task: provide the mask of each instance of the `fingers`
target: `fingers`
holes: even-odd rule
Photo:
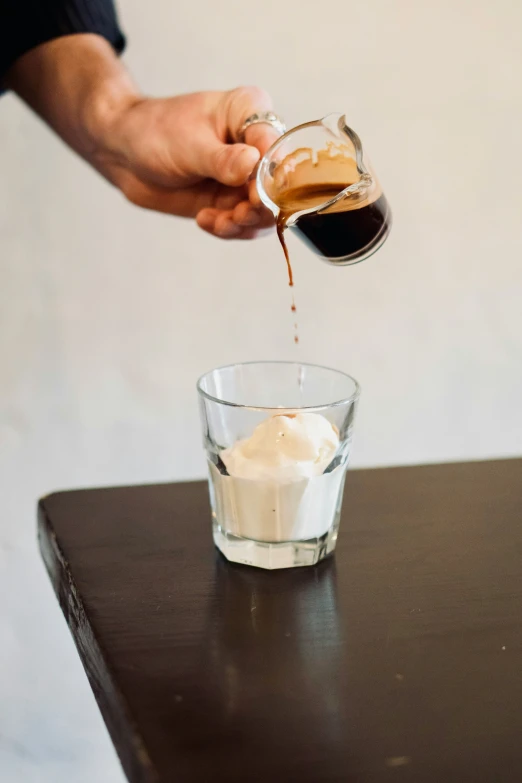
[[[255,209],[249,201],[242,201],[234,207],[232,215],[234,222],[241,226],[257,226],[261,228],[268,228],[274,226],[274,219],[272,213],[263,207]]]
[[[210,130],[204,141],[207,154],[208,165],[202,175],[211,177],[228,186],[237,186],[245,184],[251,177],[259,160],[278,137],[278,132],[268,124],[256,124],[247,128],[244,139],[240,138],[241,129],[245,121],[254,114],[272,110],[271,96],[259,87],[241,87],[223,94],[223,98],[217,107],[215,136],[213,133],[214,129]],[[233,143],[224,143],[231,140]]]
[[[222,143],[217,136],[209,133],[201,147],[205,154],[201,156],[198,174],[202,176],[213,179],[229,187],[238,187],[243,185],[248,181],[260,158],[260,153],[256,148],[243,143],[231,144]]]
[[[225,122],[229,138],[236,142],[243,141],[239,136],[242,127],[246,120],[254,114],[267,112],[273,109],[271,96],[260,87],[251,86],[236,88],[225,95]],[[249,127],[246,132],[244,142],[257,148],[262,156],[278,134],[270,125],[262,124],[257,124]]]
[[[231,138],[238,140],[238,134],[245,121],[255,113],[262,113],[273,110],[272,100],[268,93],[259,87],[242,87],[229,92],[226,105],[227,109],[226,120],[228,131]],[[248,145],[258,150],[261,158],[278,138],[280,134],[274,127],[267,123],[257,123],[247,127],[244,140]],[[252,177],[248,184],[250,204],[256,209],[261,208],[261,203],[256,186],[255,181]]]
[[[254,210],[248,200],[248,188],[227,188],[214,181],[209,181],[183,190],[175,190],[145,183],[124,171],[117,179],[117,184],[130,202],[140,207],[168,214],[191,218],[196,217],[198,225],[204,230],[218,237],[248,239],[256,237],[273,224],[273,218],[267,210]]]
[[[227,109],[227,122],[228,132],[231,138],[237,141],[244,141],[248,145],[257,149],[262,157],[281,134],[270,123],[255,123],[247,128],[243,139],[238,137],[244,122],[254,114],[261,114],[273,111],[273,104],[270,95],[262,88],[250,86],[237,88],[228,94]]]
[[[198,213],[196,219],[198,226],[207,232],[224,239],[229,238],[236,238],[242,233],[243,228],[234,223],[231,213],[211,208],[207,208]]]
[[[266,152],[275,142],[279,138],[280,134],[274,127],[267,123],[257,123],[248,127],[245,134],[245,142],[257,149],[262,157]]]
[[[233,211],[237,205],[248,200],[248,190],[245,186],[241,188],[229,188],[221,185],[217,182],[209,180],[194,186],[181,189],[172,189],[144,182],[128,172],[119,172],[114,181],[129,201],[140,207],[182,217],[193,218],[202,210],[209,207],[216,208],[220,211]]]
[[[255,212],[248,202],[243,202],[233,210],[221,210],[213,208],[207,208],[200,211],[196,218],[198,226],[207,232],[224,239],[236,238],[241,239],[254,238],[267,229],[271,224],[266,215]]]
[[[199,129],[196,137],[197,143],[191,163],[198,176],[213,179],[227,186],[236,187],[246,184],[252,176],[261,157],[280,135],[270,124],[258,123],[247,128],[244,139],[240,137],[242,125],[253,114],[271,111],[272,103],[270,96],[259,87],[242,87],[222,94],[214,110],[213,121],[209,126]]]

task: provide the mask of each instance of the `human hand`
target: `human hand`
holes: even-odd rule
[[[262,208],[251,178],[258,160],[277,137],[277,132],[268,124],[251,125],[247,130],[244,143],[239,143],[238,134],[243,124],[252,114],[271,110],[271,98],[260,88],[244,87],[226,92],[203,92],[162,99],[145,98],[139,93],[126,69],[107,41],[94,33],[61,37],[35,47],[18,59],[8,74],[7,82],[66,142],[118,188],[132,202],[143,207],[195,219],[202,229],[220,237],[252,238],[273,222],[272,215]]]
[[[123,192],[132,203],[153,210],[196,219],[202,229],[219,237],[251,239],[273,224],[273,217],[259,202],[251,177],[260,158],[279,135],[269,124],[254,124],[247,129],[244,143],[238,143],[238,132],[245,120],[253,114],[271,110],[272,104],[267,93],[256,87],[244,87],[226,92],[203,92],[162,99],[130,98],[112,114],[108,123],[98,116],[90,162]]]

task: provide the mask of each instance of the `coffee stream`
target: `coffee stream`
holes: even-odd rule
[[[378,184],[375,180],[369,191],[347,196],[321,213],[315,212],[302,215],[290,224],[315,253],[332,261],[353,262],[366,255],[379,245],[389,231],[391,218],[388,204]],[[274,174],[274,190],[273,199],[279,206],[277,233],[287,264],[290,288],[294,285],[293,272],[284,233],[292,217],[297,213],[317,207],[335,198],[342,190],[359,181],[360,176],[353,158],[345,149],[332,145],[316,153],[308,149],[298,150],[285,158],[278,166]],[[296,333],[293,340],[298,344],[297,324],[295,324]],[[292,313],[296,312],[295,301],[292,297]]]
[[[289,281],[289,285],[292,289],[294,285],[293,276],[293,272],[291,264],[287,245],[285,240],[284,233],[285,224],[282,223],[281,218],[281,212],[280,212],[277,223],[277,234],[283,250],[287,265]],[[298,326],[297,322],[294,322],[294,343],[299,344]],[[297,309],[295,302],[295,296],[292,292],[291,312],[296,315]]]

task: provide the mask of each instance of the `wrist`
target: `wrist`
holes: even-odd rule
[[[83,99],[80,114],[80,125],[85,156],[89,158],[101,158],[118,154],[118,138],[117,127],[122,116],[133,106],[140,102],[143,98],[133,83],[131,77],[118,60],[118,67],[103,75],[88,91]]]
[[[88,159],[107,144],[109,137],[109,128],[123,109],[139,99],[139,94],[124,66],[112,47],[104,38],[95,34],[78,34],[58,38],[41,44],[20,57],[8,73],[6,83],[24,100],[77,152]]]

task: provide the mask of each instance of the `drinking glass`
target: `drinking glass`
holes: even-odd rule
[[[293,362],[256,362],[222,367],[206,374],[197,382],[204,440],[207,457],[214,543],[229,561],[271,569],[315,564],[335,550],[345,478],[350,452],[354,419],[359,395],[359,385],[351,376],[339,371],[315,365]],[[230,475],[223,460],[224,451],[250,436],[260,423],[276,415],[293,416],[302,413],[314,413],[326,418],[338,436],[339,446],[320,475],[290,476],[271,472],[269,477],[247,478]]]

